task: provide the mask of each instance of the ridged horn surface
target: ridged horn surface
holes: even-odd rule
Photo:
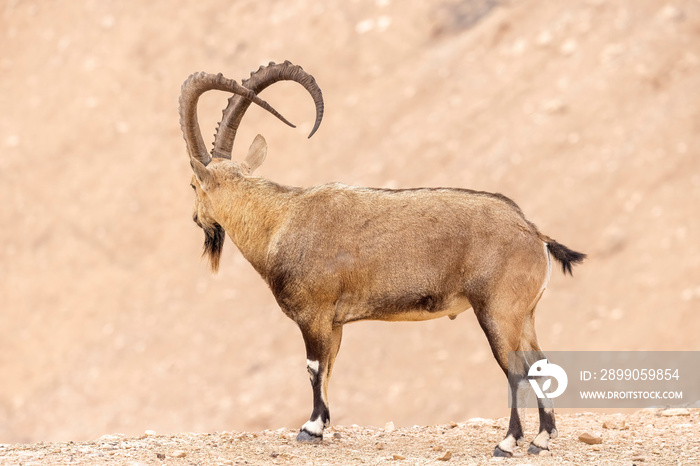
[[[179,102],[179,108],[180,124],[186,144],[189,155],[207,166],[211,159],[204,143],[197,117],[197,105],[199,97],[205,92],[212,90],[219,90],[234,93],[249,105],[252,101],[265,109],[290,126],[295,126],[290,123],[265,101],[261,99],[250,89],[239,84],[233,80],[227,79],[220,73],[216,75],[202,72],[192,74],[182,84]]]
[[[302,85],[310,94],[313,98],[316,110],[316,118],[314,126],[308,137],[312,136],[318,128],[323,117],[324,107],[322,93],[314,78],[300,67],[286,61],[278,65],[272,62],[266,66],[262,66],[256,71],[251,73],[250,78],[242,81],[243,86],[249,89],[255,94],[259,93],[270,85],[282,80],[294,81]],[[227,106],[223,112],[222,120],[219,124],[215,137],[214,146],[211,153],[215,157],[230,158],[234,141],[238,128],[245,113],[250,104],[248,100],[235,95],[230,98]]]

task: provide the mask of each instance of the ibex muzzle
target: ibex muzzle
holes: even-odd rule
[[[313,409],[309,421],[303,425],[297,439],[302,442],[320,442],[330,421],[327,386],[340,344],[344,324],[360,320],[413,321],[455,316],[472,307],[502,370],[508,375],[510,351],[534,351],[545,358],[537,342],[534,325],[534,310],[551,275],[551,257],[560,262],[565,273],[586,257],[542,234],[513,201],[499,194],[452,188],[377,189],[331,184],[310,188],[287,187],[252,175],[264,160],[267,150],[265,140],[258,134],[242,164],[230,160],[235,133],[247,107],[253,102],[280,116],[256,94],[279,80],[292,80],[304,85],[316,104],[315,133],[323,116],[323,97],[314,79],[300,68],[288,62],[261,67],[240,85],[223,77],[201,73],[191,76],[183,85],[180,107],[181,124],[194,174],[191,182],[196,194],[194,220],[205,232],[205,253],[209,256],[213,270],[217,270],[225,232],[269,285],[283,312],[297,323],[305,340],[308,370],[313,390]],[[205,149],[196,118],[197,97],[211,88],[234,92],[219,124],[211,156]],[[533,455],[549,448],[549,440],[557,435],[552,408],[539,404],[540,430],[528,449]],[[495,456],[511,456],[516,445],[524,440],[518,409],[513,407],[506,437],[494,449]],[[527,385],[528,361],[516,360],[509,369],[522,376],[510,379],[514,404]]]

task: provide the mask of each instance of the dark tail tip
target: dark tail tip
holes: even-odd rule
[[[581,263],[587,257],[586,254],[574,251],[563,245],[555,241],[547,242],[547,247],[552,256],[562,265],[562,269],[564,274],[572,275],[572,269],[573,265]]]

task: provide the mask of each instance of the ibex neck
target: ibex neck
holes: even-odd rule
[[[229,200],[221,203],[222,209],[219,216],[222,221],[222,226],[247,260],[259,271],[264,267],[271,240],[286,219],[286,213],[298,188],[285,187],[261,178],[244,178],[238,180]]]

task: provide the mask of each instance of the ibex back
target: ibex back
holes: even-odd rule
[[[194,74],[183,84],[180,106],[181,124],[194,174],[191,184],[196,193],[194,220],[205,232],[205,253],[216,271],[226,233],[268,284],[284,313],[298,324],[305,342],[308,368],[313,391],[313,409],[309,421],[303,425],[296,439],[302,442],[320,442],[330,420],[327,387],[345,323],[363,320],[414,321],[457,315],[471,307],[487,337],[496,360],[507,375],[510,351],[535,351],[543,357],[535,336],[534,311],[551,275],[551,257],[560,262],[565,273],[586,256],[573,251],[542,234],[513,201],[499,194],[451,188],[377,189],[331,184],[310,188],[287,187],[252,175],[266,157],[267,146],[261,135],[256,136],[243,163],[229,160],[236,131],[247,107],[253,102],[284,119],[256,94],[278,80],[292,80],[304,85],[316,103],[315,133],[323,116],[323,98],[316,81],[299,67],[288,62],[261,67],[240,85],[219,75]],[[196,117],[197,97],[211,88],[233,92],[218,128],[211,156],[205,149]],[[527,451],[534,454],[549,448],[549,440],[557,435],[552,407],[539,404],[540,429]],[[494,456],[511,456],[524,437],[517,407],[513,407],[507,437],[495,447]],[[514,402],[520,390],[527,389],[528,361],[520,358],[510,370],[521,376],[510,378]]]

